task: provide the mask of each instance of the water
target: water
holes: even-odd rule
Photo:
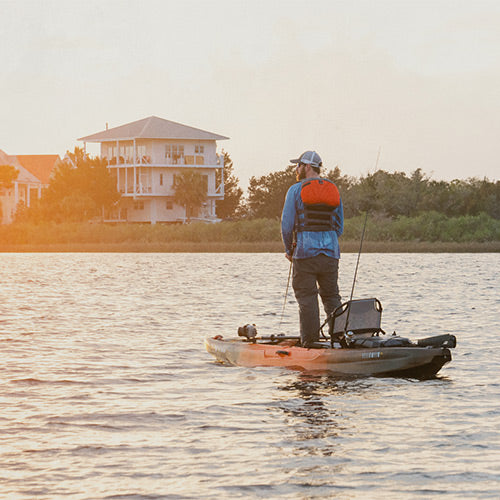
[[[365,254],[361,259],[355,297],[377,296],[384,305],[383,328],[414,338],[447,333],[458,335],[452,362],[444,367],[436,379],[425,381],[388,378],[342,378],[309,375],[277,368],[250,369],[217,365],[204,350],[202,340],[208,334],[234,335],[238,326],[252,321],[262,333],[297,332],[297,309],[292,292],[288,297],[283,324],[280,320],[289,263],[279,254],[0,254],[0,351],[2,376],[0,380],[0,497],[12,499],[106,499],[363,498],[498,498],[500,494],[500,346],[499,283],[500,254]],[[356,255],[345,254],[341,261],[341,292],[346,299],[350,293]]]

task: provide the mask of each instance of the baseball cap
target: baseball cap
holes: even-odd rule
[[[297,159],[293,159],[292,158],[291,163],[297,163],[309,164],[314,167],[320,167],[322,166],[322,162],[321,158],[317,152],[313,151],[306,151]]]

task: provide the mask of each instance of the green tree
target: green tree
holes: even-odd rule
[[[185,209],[187,221],[190,221],[192,217],[196,217],[198,214],[201,207],[207,198],[207,186],[206,177],[194,170],[190,169],[186,169],[180,174],[175,175],[174,186],[175,191],[174,198],[174,202],[184,207]]]
[[[383,170],[379,170],[360,179],[349,187],[344,198],[344,205],[347,217],[354,216],[366,211],[370,213],[392,218],[399,215],[414,216],[420,211],[424,200],[428,182],[427,178],[423,175],[421,169],[416,169],[409,178],[404,172],[389,173]]]
[[[271,173],[257,178],[252,176],[249,181],[248,196],[248,208],[249,216],[253,218],[280,218],[287,191],[292,184],[296,182],[295,173],[295,166],[291,165],[284,170]]]
[[[243,190],[238,186],[239,180],[234,174],[233,169],[233,162],[228,153],[224,151],[224,167],[223,171],[224,193],[224,200],[216,200],[216,210],[217,216],[223,219],[234,218],[238,218],[241,212],[241,203],[243,192]],[[219,186],[222,181],[222,173],[219,169],[216,173],[216,185]]]
[[[93,158],[86,156],[81,148],[75,148],[74,153],[68,153],[68,157],[56,166],[48,187],[43,193],[39,203],[32,208],[28,209],[25,217],[36,221],[75,222],[86,221],[94,217],[104,217],[105,211],[111,209],[120,198],[120,194],[116,188],[116,183],[106,166],[104,161],[98,158]]]

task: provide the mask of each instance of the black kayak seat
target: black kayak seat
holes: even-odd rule
[[[346,332],[351,332],[358,338],[372,336],[381,332],[384,333],[381,327],[382,306],[379,300],[375,298],[352,300],[345,303],[338,307],[330,316],[330,335],[336,336]]]

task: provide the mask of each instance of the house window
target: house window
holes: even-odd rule
[[[204,145],[195,145],[195,149],[194,162],[197,165],[203,165],[204,163]]]
[[[169,200],[167,200],[166,203],[166,209],[168,210],[172,210],[173,208],[173,202]]]
[[[160,186],[163,186],[163,175],[161,172],[159,175],[159,182]]]
[[[205,193],[206,194],[208,194],[208,175],[204,174],[203,173],[202,177]]]
[[[134,210],[144,210],[144,202],[142,201],[134,201]]]
[[[172,183],[171,187],[174,188],[176,187],[176,178],[178,174],[173,174],[172,179]]]
[[[125,157],[126,163],[133,163],[133,145],[127,145],[125,148]]]
[[[172,144],[166,144],[165,149],[165,158],[167,163],[178,164],[183,164],[184,154],[184,145]]]

